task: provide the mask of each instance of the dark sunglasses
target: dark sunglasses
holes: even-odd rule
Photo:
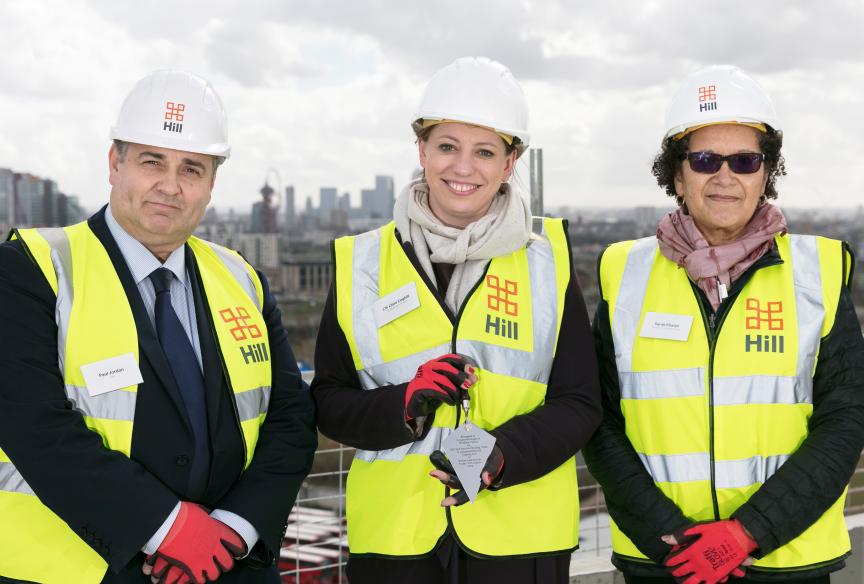
[[[681,154],[681,160],[688,159],[691,170],[698,173],[711,174],[717,173],[721,168],[724,161],[728,162],[730,171],[737,174],[749,174],[757,172],[760,168],[765,157],[764,153],[754,153],[750,152],[736,153],[724,156],[713,152],[699,151]]]

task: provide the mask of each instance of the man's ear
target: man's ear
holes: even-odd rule
[[[111,186],[115,186],[114,182],[116,174],[117,174],[119,165],[121,163],[119,151],[117,148],[116,144],[112,144],[109,150],[108,156],[109,168],[109,183]]]

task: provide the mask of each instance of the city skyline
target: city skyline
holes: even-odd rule
[[[545,151],[545,200],[548,206],[607,206],[666,205],[665,195],[654,183],[649,169],[662,135],[666,106],[676,86],[687,73],[710,63],[734,63],[751,72],[774,98],[784,133],[788,176],[779,181],[780,204],[790,207],[853,207],[864,198],[864,175],[854,172],[864,139],[853,120],[860,119],[860,88],[864,75],[864,45],[859,41],[864,5],[843,0],[797,5],[775,0],[756,3],[739,0],[693,8],[692,3],[625,0],[612,4],[493,0],[387,3],[382,0],[359,4],[335,0],[316,2],[257,0],[239,7],[225,0],[166,3],[148,0],[133,4],[93,0],[81,0],[72,11],[60,0],[0,4],[0,106],[0,165],[51,177],[90,210],[107,201],[107,134],[123,98],[137,79],[154,69],[170,67],[193,70],[212,80],[228,107],[233,156],[220,170],[213,197],[216,208],[246,209],[256,198],[271,167],[296,188],[298,204],[328,184],[356,197],[374,174],[393,176],[397,195],[417,166],[417,151],[408,125],[428,77],[458,56],[487,55],[508,65],[525,88],[531,114],[531,142]],[[516,168],[525,191],[528,187],[527,155]]]

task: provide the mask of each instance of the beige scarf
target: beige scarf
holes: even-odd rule
[[[403,241],[411,243],[421,266],[431,281],[437,284],[432,263],[456,264],[445,297],[446,305],[456,314],[468,294],[482,275],[489,260],[495,257],[509,254],[522,248],[531,236],[532,219],[530,209],[519,191],[506,182],[502,184],[487,213],[481,218],[462,229],[445,225],[433,214],[429,206],[429,188],[424,177],[416,177],[403,190],[394,205],[394,221]]]

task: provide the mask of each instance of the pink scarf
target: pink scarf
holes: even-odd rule
[[[744,230],[734,242],[711,247],[691,217],[680,208],[667,214],[658,225],[657,236],[661,253],[667,258],[686,270],[689,277],[705,293],[715,312],[721,301],[718,283],[722,283],[728,291],[734,281],[768,251],[772,248],[774,236],[787,233],[786,216],[776,207],[765,202],[759,206]]]

